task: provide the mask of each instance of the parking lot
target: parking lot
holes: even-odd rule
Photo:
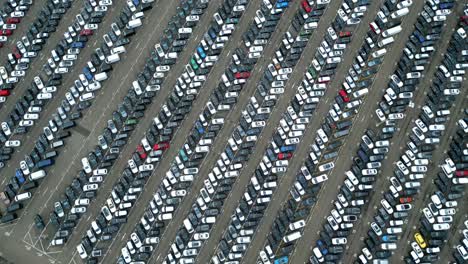
[[[13,263],[327,263],[468,263],[468,212],[463,204],[468,177],[468,108],[466,71],[468,67],[468,5],[462,1],[444,0],[337,0],[192,0],[174,1],[152,0],[50,0],[44,1],[10,0],[0,4],[0,237],[8,243],[0,243],[0,257]]]

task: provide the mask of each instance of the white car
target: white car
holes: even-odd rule
[[[154,169],[154,165],[150,164],[143,164],[145,165],[140,165],[138,169],[140,171],[150,171]]]
[[[209,238],[209,233],[205,232],[203,233],[196,233],[193,238],[195,239],[193,240],[205,240]]]
[[[12,71],[11,74],[12,77],[20,77],[25,76],[25,71],[19,70],[17,71]]]
[[[83,190],[84,192],[89,191],[97,190],[98,188],[98,184],[87,184],[83,186]]]
[[[134,160],[133,159],[129,159],[131,160],[128,160],[128,164],[133,174],[134,173],[138,173],[138,171],[139,171],[137,166]]]
[[[93,176],[89,178],[89,182],[92,183],[98,183],[103,181],[103,177],[101,176]]]
[[[333,238],[332,241],[332,245],[343,245],[347,244],[347,239],[343,237],[336,237],[338,238]]]
[[[6,136],[12,135],[10,134],[12,133],[10,128],[8,124],[9,123],[3,122],[2,121],[1,127]]]
[[[28,166],[26,162],[26,160],[25,162],[24,160],[20,162],[20,167],[24,175],[26,175],[30,174],[30,171]]]
[[[80,206],[82,207],[73,207],[70,212],[70,213],[75,214],[85,213],[86,211],[86,207]]]
[[[82,158],[81,163],[82,161],[83,168],[86,173],[91,173],[92,171],[92,169],[87,158],[85,157],[86,158]]]
[[[84,259],[88,257],[87,253],[83,245],[81,243],[76,247],[78,252],[81,259]]]
[[[376,114],[380,121],[382,122],[386,120],[386,117],[383,111],[379,108],[379,109],[376,110]]]
[[[19,147],[21,144],[22,143],[18,140],[9,140],[5,142],[5,146],[8,147]]]
[[[429,223],[433,224],[434,222],[435,224],[435,219],[433,214],[432,213],[429,208],[424,208],[423,211],[424,214]]]
[[[131,235],[131,239],[137,248],[139,248],[143,245],[140,239],[136,233],[132,233]]]

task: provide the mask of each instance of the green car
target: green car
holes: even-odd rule
[[[126,119],[125,125],[135,125],[139,122],[138,121],[137,119],[128,119],[127,121]]]
[[[184,150],[180,150],[179,153],[183,161],[187,161],[188,159],[187,155],[185,154]]]
[[[45,228],[45,224],[42,218],[38,213],[34,218],[36,228],[39,230],[43,230]]]
[[[309,67],[309,70],[308,70],[310,74],[311,74],[313,79],[316,79],[317,78],[317,74],[315,69],[313,67]]]
[[[193,70],[197,70],[199,67],[199,66],[193,57],[190,62],[192,66]]]

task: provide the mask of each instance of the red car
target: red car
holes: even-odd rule
[[[278,155],[278,159],[283,160],[289,159],[292,158],[293,154],[291,153],[279,153]]]
[[[0,90],[0,96],[9,96],[10,95],[10,91],[8,90]]]
[[[312,10],[312,9],[309,4],[307,0],[303,0],[301,3],[301,4],[303,8],[306,12],[306,13],[310,13]]]
[[[12,35],[13,31],[9,29],[5,29],[0,31],[0,36],[8,36]]]
[[[140,157],[140,158],[145,159],[146,159],[147,155],[147,154],[144,149],[142,145],[140,145],[142,144],[138,145],[136,150]]]
[[[349,37],[353,34],[349,31],[343,31],[345,32],[340,32],[339,35],[339,37]]]
[[[162,142],[157,144],[156,143],[153,147],[153,150],[164,150],[168,149],[170,145],[169,144],[168,142]]]
[[[9,24],[16,24],[20,23],[20,18],[14,17],[10,17],[12,18],[8,18],[6,23]]]
[[[249,78],[250,74],[250,72],[236,72],[238,73],[234,73],[236,74],[234,75],[236,79],[245,79]]]
[[[93,31],[89,29],[83,29],[80,33],[81,36],[84,36],[93,35]]]
[[[15,47],[13,50],[13,55],[14,55],[16,59],[20,59],[22,56],[22,55]]]
[[[460,21],[466,23],[464,24],[468,24],[468,16],[461,16],[460,19]]]
[[[413,198],[411,197],[401,197],[399,200],[399,201],[401,204],[408,203],[412,202]]]
[[[461,171],[456,171],[455,175],[458,177],[464,177],[468,176],[468,170],[459,170]]]
[[[349,96],[348,95],[344,89],[341,89],[339,92],[339,94],[343,99],[344,102],[349,102],[350,100]]]

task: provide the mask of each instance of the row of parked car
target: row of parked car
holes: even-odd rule
[[[12,200],[14,194],[19,194],[22,190],[18,189],[23,185],[28,186],[23,190],[28,192],[30,198],[32,194],[28,191],[38,186],[38,179],[22,179],[19,174],[22,176],[29,175],[35,169],[42,169],[38,164],[50,161],[47,166],[53,165],[53,159],[58,155],[56,150],[60,147],[64,145],[63,139],[70,136],[69,128],[75,126],[74,120],[82,116],[80,111],[86,108],[76,106],[77,94],[71,95],[74,91],[84,90],[83,84],[87,79],[75,81],[75,86],[80,86],[70,88],[71,93],[67,93],[67,97],[62,102],[61,106],[57,108],[57,112],[52,115],[53,119],[48,121],[48,126],[44,128],[44,133],[40,135],[31,154],[26,156],[26,159],[20,162],[20,168],[17,169],[17,175],[13,176],[10,182],[15,182],[17,186],[13,185],[15,189],[8,185],[4,193]],[[52,52],[52,61],[59,61],[62,55],[64,59],[71,56],[70,61],[76,60],[80,48],[72,49],[68,49],[67,54],[63,53],[65,49],[70,47],[71,43],[64,40]],[[93,11],[92,6],[97,4],[93,1],[87,3],[68,30],[68,33],[72,31],[76,33],[80,28],[88,25],[79,16],[84,16],[90,19],[89,12]],[[40,91],[39,95],[44,94],[43,91],[53,88],[57,90],[56,86],[51,86],[45,87],[43,80],[40,76],[35,76],[32,86],[36,91]],[[29,110],[36,111],[34,114],[36,115],[35,119],[39,119],[38,114],[41,110],[45,100],[48,100],[52,98],[39,98],[32,102],[42,102],[39,107],[36,103]],[[52,75],[52,81],[56,81],[57,86],[61,84],[61,74],[57,73]],[[107,78],[106,71],[96,75],[97,81],[101,81]],[[104,1],[102,7],[113,3],[109,1]],[[88,67],[92,67],[96,71],[92,62],[88,62]],[[71,108],[79,108],[74,112]],[[94,77],[88,75],[88,79]]]
[[[231,83],[226,87],[223,83],[213,94],[205,109],[196,123],[191,135],[176,159],[171,170],[166,175],[163,185],[155,195],[155,199],[146,210],[145,215],[151,212],[154,217],[146,220],[151,223],[151,229],[145,234],[140,232],[139,236],[145,236],[149,234],[160,233],[164,226],[164,222],[169,221],[172,217],[172,213],[187,191],[186,191],[198,170],[195,166],[198,166],[209,150],[209,147],[220,129],[224,121],[220,114],[227,114],[227,110],[237,101],[235,100],[242,85],[249,76],[249,72],[244,69],[240,72],[246,53],[240,49],[236,49],[230,69],[226,73]],[[209,29],[197,50],[196,57],[191,59],[190,67],[194,65],[193,61],[198,59],[197,56],[205,59],[204,53],[206,53],[206,60],[201,62],[195,62],[203,68],[209,57],[210,53],[216,52],[216,43],[220,38],[211,32],[217,32],[221,35],[231,35],[225,31],[234,18],[238,19],[239,10],[244,10],[247,3],[246,1],[232,1],[230,2],[225,2],[224,7],[214,14],[214,19],[217,25]],[[194,76],[187,75],[187,73],[182,74],[181,80],[192,84],[205,73],[197,69]],[[125,261],[130,261],[129,257],[136,258],[130,250],[129,245],[135,244],[128,240],[126,248],[122,249],[122,259]],[[256,59],[246,59],[251,62],[244,67],[249,67],[255,63]],[[143,217],[135,232],[137,232],[145,221]],[[157,125],[162,123],[160,117],[155,119],[155,124]],[[211,51],[206,44],[211,41],[216,41],[211,46]],[[225,16],[231,10],[233,11],[230,16]],[[218,16],[222,17],[223,21],[218,20]],[[177,85],[184,85],[180,80]],[[214,117],[216,112],[220,113],[215,118]],[[206,64],[210,68],[212,65]],[[211,120],[212,125],[208,125]],[[200,144],[195,143],[199,140]],[[180,178],[180,182],[176,181]]]
[[[216,254],[211,260],[216,263],[222,261],[239,261],[245,252],[266,207],[270,201],[278,179],[286,170],[288,164],[287,160],[291,158],[296,145],[318,101],[313,99],[317,99],[322,95],[328,81],[320,81],[320,77],[315,76],[315,78],[305,79],[302,84],[307,84],[307,89],[310,94],[311,99],[304,103],[308,97],[307,93],[302,86],[295,98],[301,98],[298,102],[294,101],[292,106],[288,107],[288,111],[280,122],[280,126],[276,135],[267,152],[251,180],[248,190],[244,195],[238,208],[233,216],[229,227],[219,244]],[[340,44],[342,50],[346,47],[345,43],[349,42],[350,32],[341,35],[339,40],[334,28],[330,27],[324,43]],[[270,74],[278,78],[278,73],[288,68],[279,69],[277,73],[273,64],[269,68],[266,77]],[[312,83],[317,90],[322,90],[322,94],[312,90]],[[330,62],[329,69],[332,69],[337,66]],[[334,24],[340,25],[340,20],[335,20]],[[274,258],[274,253],[269,251],[271,258]],[[276,80],[274,79],[272,84],[274,88]],[[267,254],[263,254],[264,257],[268,260]],[[342,24],[341,26],[336,29],[343,29]],[[272,60],[279,60],[278,56]],[[303,104],[304,111],[300,111],[302,107]],[[294,55],[294,53],[291,48],[291,54]],[[296,40],[301,39],[300,35]],[[315,80],[319,82],[314,84]],[[254,121],[256,116],[252,117]],[[302,30],[298,33],[302,34]],[[252,126],[255,127],[254,122]]]
[[[158,48],[152,52],[152,58],[148,60],[143,71],[133,83],[127,95],[112,116],[112,119],[107,121],[107,127],[98,138],[98,145],[95,150],[86,157],[82,159],[83,170],[79,172],[79,175],[71,186],[80,189],[79,194],[82,198],[88,200],[87,206],[96,193],[95,190],[88,190],[88,186],[92,189],[97,189],[98,185],[93,179],[93,177],[86,179],[85,175],[100,169],[104,168],[108,169],[113,165],[113,161],[117,159],[120,151],[126,143],[131,132],[138,122],[139,118],[143,117],[146,106],[151,103],[151,99],[155,96],[164,77],[159,75],[168,71],[171,65],[175,63],[175,59],[168,56],[159,57],[158,53]],[[189,1],[181,6],[181,11],[171,19],[170,25],[182,25],[180,21],[184,21],[194,7],[193,1]],[[155,162],[159,160],[163,147],[159,148],[153,132],[149,131],[148,139],[146,140],[145,149],[150,142],[158,152],[152,156],[150,162]],[[123,197],[125,192],[123,188],[129,188],[131,181],[126,177],[129,172],[131,176],[130,169],[124,172],[121,180],[123,187],[117,186],[113,194],[117,195],[117,193]],[[111,52],[105,60],[107,63],[114,63],[121,59],[117,57],[111,62],[109,58],[120,53],[113,53],[113,49],[122,49],[122,43],[128,43],[128,39],[124,38],[115,42],[115,45]],[[148,9],[149,1],[143,2],[138,11],[131,17],[136,17],[132,20],[143,18],[141,12]],[[206,6],[207,1],[201,1],[195,9],[198,15],[202,14],[203,10]],[[112,31],[106,35],[121,34],[117,26],[118,22],[111,25]],[[138,160],[142,172],[151,169],[153,165],[150,164],[144,165]],[[170,38],[172,39],[177,32],[177,27],[175,33],[170,31],[162,39],[165,41]],[[141,188],[144,184],[141,180],[133,179],[135,182],[135,186]],[[191,16],[190,25],[195,26],[198,19]],[[131,11],[134,2],[127,2],[129,7],[124,8],[124,14],[127,9]],[[126,28],[123,33],[123,37],[130,35]],[[135,163],[131,163],[131,170],[134,171],[136,167]],[[165,50],[171,48],[171,52],[174,47],[164,46]],[[81,187],[82,184],[86,190],[82,193]],[[124,210],[118,214],[124,216]],[[139,190],[137,187],[131,191]],[[168,147],[163,142],[162,146]],[[184,39],[189,38],[185,34]],[[150,176],[146,172],[144,176]],[[102,159],[103,152],[106,153]],[[157,47],[162,47],[158,43]],[[110,237],[106,236],[107,241]],[[106,41],[105,35],[103,40]]]
[[[12,35],[17,26],[17,24],[21,23],[21,19],[25,16],[29,9],[32,4],[32,0],[9,0],[4,3],[4,5],[0,11],[0,49],[5,45],[5,42],[7,42],[8,36]]]
[[[358,100],[367,93],[367,88],[352,86],[345,91],[346,84],[336,98],[336,103],[332,106],[326,119],[326,123],[319,129],[317,137],[305,165],[301,168],[293,185],[290,190],[290,196],[274,222],[273,229],[269,235],[265,250],[261,251],[257,261],[270,264],[270,259],[277,261],[286,261],[289,254],[293,252],[296,240],[302,236],[301,230],[305,225],[305,219],[316,200],[316,195],[319,189],[319,184],[327,180],[326,172],[334,168],[334,162],[330,161],[338,156],[339,149],[343,142],[342,138],[348,134],[352,123],[351,119],[357,112],[356,108],[360,103],[352,103],[351,98]],[[329,47],[340,48],[340,44],[327,43],[323,41],[309,71],[306,75],[307,79],[302,82],[303,86],[309,88],[313,85],[315,87],[320,84],[307,83],[319,79],[322,73],[326,73],[329,68],[333,68],[332,60],[327,61],[328,64],[322,66],[319,62],[325,59],[332,54],[335,54],[336,50],[331,51]],[[339,11],[335,23],[343,20],[344,15],[349,8],[348,3],[344,3]],[[369,64],[369,68],[375,67],[382,62]],[[301,104],[304,99],[298,100],[296,95],[296,104]],[[363,79],[371,77],[368,73]],[[374,68],[373,75],[378,71]],[[362,71],[365,70],[365,60]],[[392,4],[388,0],[386,5]],[[313,170],[318,170],[315,174]]]
[[[49,37],[49,34],[55,31],[62,17],[71,7],[71,1],[65,1],[61,2],[57,1],[47,1],[26,33],[21,39],[17,41],[13,51],[7,55],[8,59],[6,64],[0,68],[3,80],[1,88],[3,92],[2,97],[0,101],[4,102],[21,78],[25,76],[27,70],[30,64],[41,50]],[[9,116],[12,118],[16,111],[12,111]],[[21,128],[18,134],[25,133]]]
[[[358,107],[372,82],[368,79],[379,70],[375,68],[382,62],[375,63],[375,58],[366,58],[359,72],[367,71],[368,66],[373,71],[361,77],[352,67],[349,78],[354,71],[356,84],[366,81],[366,87],[358,86],[347,87],[345,82],[343,88],[335,98],[335,102],[331,107],[324,124],[319,131],[305,164],[297,175],[296,180],[290,190],[291,195],[277,217],[264,249],[260,254],[258,261],[269,263],[270,259],[277,261],[288,259],[288,255],[294,251],[296,241],[302,236],[302,229],[309,211],[316,201],[316,195],[322,182],[327,180],[327,173],[334,168],[334,160],[338,155],[339,149],[343,143],[343,139],[349,132],[352,122],[352,118],[356,115]],[[328,57],[336,52],[329,47],[340,48],[340,43],[335,44],[331,38],[322,43],[302,84],[308,90],[312,87],[316,88],[319,84],[313,82],[320,79],[321,73],[326,73],[330,68],[334,68],[333,61]],[[349,9],[348,3],[344,3],[341,7],[335,22],[342,20],[344,11]],[[295,104],[303,104],[304,98],[298,100],[296,95]],[[377,42],[379,37],[372,33],[368,34]],[[374,64],[367,66],[367,59]],[[388,1],[384,6],[395,4]],[[327,60],[327,65],[319,62]],[[339,35],[351,35],[350,32]],[[366,44],[361,50],[365,50]],[[292,227],[290,231],[287,226]],[[371,53],[369,48],[367,53]],[[361,5],[360,10],[364,9]]]
[[[159,89],[153,84],[149,83],[152,76],[159,68],[168,66],[159,66],[164,57],[160,58],[153,50],[152,58],[148,60],[144,70],[129,90],[123,101],[114,112],[102,134],[98,138],[98,144],[92,152],[81,160],[83,167],[78,176],[66,190],[66,195],[74,205],[61,215],[56,223],[61,224],[57,234],[63,231],[69,231],[66,236],[57,236],[50,242],[54,245],[63,245],[71,234],[79,219],[85,212],[92,199],[96,196],[100,183],[104,181],[108,171],[118,157],[120,151],[127,142],[129,135],[143,115],[147,105],[151,103],[151,99]],[[120,61],[120,57],[112,58],[125,52],[124,45],[129,43],[129,37],[135,34],[135,29],[141,25],[141,20],[145,16],[142,12],[150,9],[152,1],[144,1],[136,7],[135,2],[129,1],[116,22],[111,24],[111,31],[104,35],[104,41],[100,48],[107,56],[100,61],[102,67]],[[82,256],[91,256],[90,262],[95,262],[99,254],[93,254],[94,250],[90,250],[90,246],[98,241],[91,234],[100,235],[101,226],[108,220],[112,219],[115,207],[111,211],[102,209],[97,221],[92,224],[93,229],[87,231],[88,241],[78,246],[78,250]],[[94,83],[108,79],[104,71],[99,74],[84,68],[84,78],[89,74]],[[129,188],[129,182],[124,179],[122,184],[133,193],[140,192],[143,184],[140,178],[135,180],[134,188]],[[116,224],[121,224],[125,209],[116,214],[120,219],[114,219]],[[117,40],[110,43],[106,40],[106,36],[113,35],[120,36]],[[188,4],[184,4],[183,13],[189,13],[191,8]],[[149,169],[153,165],[149,164],[140,166],[142,172]],[[118,25],[126,18],[131,18],[123,28]],[[51,215],[51,219],[57,219],[58,214],[56,208]],[[136,20],[140,22],[130,27],[130,22]],[[119,187],[112,194],[124,192]],[[181,19],[177,16],[174,16],[172,21]],[[110,240],[109,235],[106,235],[104,240]],[[127,176],[127,171],[124,171],[123,177]],[[114,226],[108,230],[115,230],[116,226]],[[93,83],[85,85],[86,89]],[[118,49],[123,52],[112,52]],[[100,75],[106,77],[100,80]],[[86,249],[83,254],[82,247]],[[112,49],[108,46],[112,43]],[[176,61],[170,61],[172,65]],[[132,172],[135,167],[131,167]],[[55,203],[60,205],[60,201]],[[142,176],[150,176],[147,174]]]
[[[20,162],[20,168],[17,170],[23,175],[27,175],[31,173],[33,169],[40,169],[39,164],[43,163],[47,161],[48,166],[53,165],[53,158],[58,155],[56,149],[64,145],[63,139],[70,136],[70,131],[66,130],[76,125],[74,120],[81,117],[81,112],[90,106],[89,100],[84,100],[77,104],[79,92],[88,89],[88,79],[94,83],[98,83],[107,79],[107,72],[113,68],[105,62],[104,53],[97,51],[92,57],[91,61],[87,63],[84,72],[88,71],[88,75],[81,74],[79,79],[75,81],[75,84],[66,95],[66,99],[62,100],[62,105],[58,108],[57,113],[53,114],[53,120],[50,120],[48,126],[44,128],[44,132],[39,138],[32,153],[26,157],[24,161]],[[123,19],[128,21],[131,15],[125,14],[132,11],[127,7],[117,23],[112,24],[112,32],[119,35],[121,28],[124,32],[128,29],[122,21]],[[25,180],[20,177],[17,175],[10,181],[16,183],[15,189],[8,185],[5,193],[11,200],[19,191],[19,187],[25,183]],[[76,198],[76,194],[73,195],[72,188],[67,188],[67,196],[63,199],[63,203],[69,207],[70,202],[66,200]],[[25,192],[38,186],[38,179],[31,179],[25,185]],[[73,30],[73,28],[80,27],[84,22],[77,18],[74,22],[73,26],[68,29]],[[35,78],[35,89],[44,88],[42,81]],[[102,149],[96,148],[96,157],[103,158]],[[59,53],[60,45],[67,45],[62,43],[51,53],[55,58],[54,51]],[[102,7],[113,3],[109,1],[104,1]],[[105,53],[109,56],[111,55],[111,50],[107,49]],[[88,6],[96,5],[92,0]],[[96,72],[96,69],[102,69],[100,73]],[[134,34],[136,30],[130,29]],[[30,198],[32,194],[28,192]],[[140,10],[144,9],[142,5]],[[103,55],[101,57],[95,54]],[[126,44],[130,41],[127,39]],[[85,23],[83,26],[89,25]],[[93,77],[92,71],[95,75]],[[68,52],[73,49],[72,47]]]
[[[439,260],[438,252],[439,254],[445,244],[443,240],[447,239],[455,217],[458,205],[457,201],[464,197],[460,194],[465,190],[465,186],[459,183],[456,177],[468,177],[468,171],[462,166],[468,160],[461,150],[465,150],[468,142],[468,135],[459,124],[459,126],[452,140],[448,154],[436,175],[436,179],[434,181],[436,189],[430,197],[426,206],[422,209],[422,213],[420,219],[420,226],[418,230],[414,235],[414,240],[411,244],[411,249],[408,253],[406,262],[411,263],[420,261],[435,262]],[[461,246],[454,255],[455,259],[461,263],[468,258],[467,249],[468,251],[468,244]],[[461,118],[458,123],[463,120]]]
[[[383,141],[389,143],[388,141],[396,130],[394,121],[388,119],[385,126],[382,130],[380,137],[381,141],[374,142],[376,139],[374,133],[367,133],[362,139],[361,148],[358,152],[359,156],[354,159],[355,163],[352,170],[347,173],[348,178],[343,186],[336,202],[334,211],[339,212],[341,208],[349,206],[349,203],[355,203],[351,206],[363,205],[368,194],[365,187],[372,188],[372,183],[377,172],[381,165],[380,161],[384,158],[384,154],[388,151],[388,146],[381,146]],[[321,257],[322,261],[324,256],[329,259],[328,255],[341,254],[343,250],[329,244],[330,239],[337,238],[332,231],[331,236],[325,232],[332,229],[328,228],[325,224],[326,230],[321,233],[322,240],[319,240],[317,246],[314,250],[315,257]],[[427,170],[424,164],[428,164],[427,156],[418,157],[417,164],[412,168],[413,173],[422,172]],[[366,263],[373,257],[367,247],[359,257],[359,261]],[[340,215],[335,213],[336,217],[332,213],[327,222],[340,224],[343,219],[338,217]],[[403,204],[398,208],[403,210],[409,207],[404,201]],[[403,72],[402,79],[407,83],[405,79],[410,79],[405,76],[406,72]],[[366,177],[359,176],[357,180],[356,175],[365,174]],[[376,253],[378,258],[384,256],[380,253]],[[373,148],[369,157],[369,146]],[[344,225],[350,225],[352,228],[352,223],[344,223]],[[412,68],[411,63],[405,67]],[[333,249],[329,252],[329,245]],[[394,119],[389,114],[390,119]],[[382,147],[386,151],[381,151]],[[371,169],[374,173],[369,173]],[[328,241],[325,245],[323,241]],[[365,180],[363,184],[361,180]],[[389,83],[392,84],[393,80]]]
[[[20,78],[24,76],[26,71],[29,67],[30,62],[37,56],[37,52],[41,50],[46,40],[49,36],[46,32],[39,31],[51,27],[55,28],[63,14],[71,6],[70,2],[66,1],[54,4],[54,1],[48,1],[46,6],[40,12],[37,18],[29,28],[27,34],[20,39],[17,43],[14,52],[8,54],[8,60],[6,64],[0,67],[0,103],[5,102],[15,84],[19,82]],[[4,167],[6,162],[11,159],[12,152],[12,148],[21,146],[21,142],[13,136],[27,133],[27,128],[35,123],[33,121],[39,117],[37,113],[41,111],[43,103],[36,95],[40,92],[34,87],[30,87],[15,105],[7,120],[1,123],[0,138],[1,149],[0,162],[0,168]],[[50,18],[48,17],[51,13],[60,11],[59,17]],[[51,22],[56,26],[49,26]]]
[[[35,120],[39,119],[39,115],[48,100],[52,97],[52,93],[57,91],[57,86],[61,85],[62,76],[58,73],[51,76],[51,79],[46,82],[39,76],[34,77],[34,81],[25,93],[30,96],[24,96],[15,106],[14,112],[19,119],[11,118],[2,123],[2,129],[4,134],[12,138],[17,131],[18,133],[18,127],[15,128],[14,119],[19,122],[19,127],[25,128],[33,125]],[[56,156],[51,154],[48,155],[46,150],[49,145],[49,140],[52,149],[57,148],[63,145],[63,141],[61,139],[67,137],[70,133],[57,133],[58,141],[51,142],[54,138],[52,132],[57,132],[60,126],[66,129],[72,127],[73,123],[65,120],[67,117],[67,113],[71,111],[71,104],[64,100],[61,105],[53,115],[53,120],[49,120],[49,126],[44,129],[44,133],[40,136],[40,140],[36,143],[35,148],[30,155],[26,156],[26,159],[20,162],[20,168],[16,171],[20,171],[22,176],[30,174],[33,169],[41,169],[36,164]],[[19,193],[19,187],[26,181],[19,176],[11,177],[11,183],[15,188],[8,185],[5,193],[13,200],[14,194]],[[59,54],[64,55],[63,51],[67,48],[67,44],[62,42],[52,51],[52,59],[60,61]],[[77,52],[68,50],[68,53],[76,53],[65,55],[71,61],[76,60],[76,56]],[[80,25],[77,18],[73,26],[68,30],[79,30]],[[4,142],[7,144],[11,142],[16,142],[15,146],[17,147],[21,144],[19,140],[11,140]],[[20,121],[21,117],[17,114],[23,114],[24,119]],[[23,50],[20,52],[26,54],[28,50]],[[51,96],[42,97],[43,93]],[[81,12],[86,12],[86,6]],[[52,7],[48,6],[50,12],[55,12],[50,10]],[[59,18],[56,17],[56,23]],[[42,10],[41,14],[46,11]]]
[[[465,227],[464,228],[462,231],[463,237],[459,240],[462,240],[459,242],[461,243],[456,246],[456,250],[453,254],[454,257],[458,264],[459,263],[464,263],[467,259],[468,261],[468,221],[465,221],[464,224]]]
[[[40,75],[35,77],[31,86],[26,93],[32,96],[24,96],[15,106],[15,108],[7,121],[2,123],[2,129],[5,135],[11,138],[17,134],[26,133],[28,128],[34,125],[34,122],[39,119],[40,114],[48,100],[52,99],[53,95],[61,83],[61,76],[65,71],[60,72],[56,71],[54,75],[50,72],[45,71],[51,76],[52,80],[44,81]],[[48,37],[48,32],[37,33],[36,39],[30,41],[28,37],[25,37],[17,43],[18,50],[18,55],[14,55],[10,54],[10,59],[9,64],[21,68],[22,72],[21,76],[25,76],[25,71],[29,66],[29,57],[23,60],[22,56],[28,57],[28,54],[33,53],[33,57],[37,56],[37,51],[27,51],[33,49],[34,45],[38,45],[37,39],[43,39],[39,44],[43,45]],[[73,65],[78,56],[79,52],[78,48],[70,48],[65,55],[65,51],[70,45],[73,40],[69,37],[64,39],[52,52],[52,56],[48,60],[48,64],[54,67],[61,66],[67,69]],[[101,19],[103,11],[93,11],[92,2],[86,2],[85,6],[77,17],[73,25],[69,27],[65,35],[70,34],[74,37],[79,34],[83,37],[83,33],[86,29],[81,30],[81,26],[85,26],[82,16],[89,18],[90,15]],[[47,10],[53,14],[48,21],[54,21],[55,28],[66,10],[62,5],[52,10],[53,5],[48,6],[40,12],[42,18],[48,13],[43,10]],[[73,102],[64,101],[57,111],[56,116],[65,119],[67,111],[68,113]],[[104,1],[101,6],[96,7],[106,7],[113,2],[108,1]],[[37,27],[45,26],[40,18],[37,21]],[[15,114],[20,118],[18,123],[13,122]],[[12,140],[11,140],[4,142],[7,147]],[[17,147],[21,141],[15,140]],[[29,31],[27,35],[33,37]],[[35,100],[31,99],[35,95]]]
[[[384,193],[384,197],[381,201],[380,206],[368,233],[369,237],[365,241],[367,246],[363,251],[364,256],[358,257],[363,264],[370,260],[364,253],[367,250],[378,259],[386,260],[390,257],[391,251],[396,249],[397,234],[402,233],[405,220],[409,215],[408,211],[412,209],[412,200],[421,188],[421,182],[425,177],[432,154],[440,140],[445,129],[445,124],[450,113],[450,109],[457,96],[443,92],[457,81],[449,77],[457,70],[454,66],[465,60],[461,54],[466,47],[466,42],[460,39],[459,29],[465,27],[465,23],[460,23],[453,35],[442,64],[438,67],[430,90],[425,105],[422,106],[422,110],[412,129],[407,143],[400,160],[395,163],[397,168],[393,171],[394,176],[390,178],[390,189]],[[432,254],[422,255],[417,250],[407,260],[411,263],[418,263],[422,261],[434,261],[438,258]],[[447,196],[449,201],[453,201],[462,197],[462,187],[454,187]],[[447,223],[433,223],[430,227],[431,232],[438,232],[447,228]],[[451,214],[455,213],[456,203],[451,203],[451,209],[444,209],[444,213]],[[453,178],[453,184],[460,184],[465,180],[461,178]],[[425,4],[433,9],[438,8],[429,1]],[[443,68],[448,66],[449,70],[446,75],[442,74]],[[450,170],[455,169],[455,165],[452,161],[449,166]],[[420,41],[420,49],[425,43]],[[384,240],[388,235],[392,235],[388,240]],[[413,67],[412,63],[406,67]],[[413,249],[417,249],[416,245]]]
[[[216,166],[205,181],[205,187],[200,191],[200,195],[188,218],[184,220],[184,226],[176,236],[176,240],[171,246],[170,252],[165,260],[168,264],[178,260],[184,263],[193,263],[195,257],[198,253],[198,249],[209,236],[209,231],[215,222],[216,216],[220,213],[223,201],[227,196],[244,162],[248,160],[248,156],[252,152],[257,136],[252,132],[259,133],[258,128],[265,125],[265,115],[255,122],[251,120],[256,116],[256,110],[260,110],[258,101],[254,95],[248,102],[247,110],[243,111],[243,119],[240,126],[235,131],[233,136],[228,139],[229,144],[216,163]],[[228,104],[229,94],[240,91],[250,73],[244,70],[248,67],[249,72],[258,59],[247,55],[258,51],[250,50],[251,45],[246,45],[246,51],[238,49],[232,58],[232,63],[226,71],[218,88],[212,95],[211,99],[197,121],[187,142],[181,150],[172,165],[167,184],[163,181],[163,187],[158,190],[157,197],[162,196],[180,184],[187,180],[191,182],[197,174],[203,160],[213,143],[215,135],[222,125],[228,113],[224,107],[220,107],[224,101]],[[282,13],[274,9],[272,3],[269,5],[264,3],[256,14],[270,13],[259,23],[255,18],[248,31],[254,28],[262,28],[255,31],[251,41],[262,51],[267,42],[257,41],[256,36],[260,39],[269,38],[277,23],[269,23],[269,26],[263,26],[269,21],[278,21]],[[174,204],[168,200],[162,199],[161,208],[170,205],[175,207],[180,203]],[[284,40],[289,46],[293,40],[290,33],[286,33]],[[155,210],[154,200],[147,210]],[[181,183],[170,183],[180,178]],[[242,142],[244,137],[247,137],[247,142]],[[254,128],[249,130],[250,122]],[[170,215],[163,212],[159,215]],[[236,100],[228,105],[236,104]],[[192,173],[187,176],[183,173]],[[248,137],[246,133],[252,133]]]
[[[112,233],[118,232],[118,225],[126,221],[128,205],[132,202],[137,199],[136,195],[142,191],[145,177],[150,176],[150,172],[153,168],[152,164],[158,161],[162,150],[166,149],[170,146],[163,141],[170,141],[173,132],[164,131],[161,136],[159,130],[161,123],[150,128],[145,139],[133,155],[133,159],[129,161],[129,166],[124,172],[123,176],[117,185],[113,189],[111,197],[107,201],[107,205],[102,208],[102,213],[97,220],[92,223],[91,233],[104,240],[108,240],[112,238]],[[133,82],[131,91],[138,96],[142,94],[142,87],[146,87],[145,95],[149,89],[153,89],[153,93],[158,90],[163,78],[159,73],[166,73],[175,62],[175,58],[171,58],[172,54],[177,52],[173,51],[173,47],[165,45],[168,38],[174,39],[174,35],[169,31],[160,44],[157,44],[155,49],[152,53],[152,60],[148,60],[143,73],[139,75],[138,81]],[[194,19],[190,12],[195,12],[199,15],[203,14],[203,10],[207,5],[207,1],[201,1],[194,6],[193,1],[189,1],[183,4],[181,12],[176,15],[170,23],[172,30],[175,23],[174,21],[185,21],[187,16],[187,23],[193,27],[198,19]],[[83,243],[78,246],[78,250],[83,258],[87,258],[97,240],[84,237]],[[183,119],[184,112],[177,111],[172,106],[164,106],[163,110],[164,122],[166,122],[168,117],[172,116],[171,111],[173,111],[179,115],[179,120]],[[121,145],[126,143],[127,136],[118,138],[118,134],[115,139],[114,143]],[[187,33],[182,33],[175,42],[188,39]],[[155,153],[142,155],[148,145]],[[154,76],[151,80],[140,79],[140,76],[144,76],[147,72],[152,72],[145,75]],[[103,234],[99,231],[108,229],[113,232]],[[107,143],[102,141],[102,136],[99,144],[104,148]],[[137,173],[140,169],[139,177],[131,177],[133,173]],[[120,204],[119,211],[115,212],[122,198],[124,203]],[[96,261],[92,253],[89,261]],[[167,54],[160,57],[160,52],[167,52]],[[107,227],[106,219],[111,221]],[[142,164],[147,157],[147,164]],[[161,66],[152,67],[154,63]],[[175,31],[176,37],[178,31],[176,27]],[[186,105],[183,109],[189,111]],[[144,108],[138,112],[143,113]],[[156,143],[157,137],[160,144]],[[150,147],[148,142],[152,142]],[[135,188],[130,188],[131,184]]]

